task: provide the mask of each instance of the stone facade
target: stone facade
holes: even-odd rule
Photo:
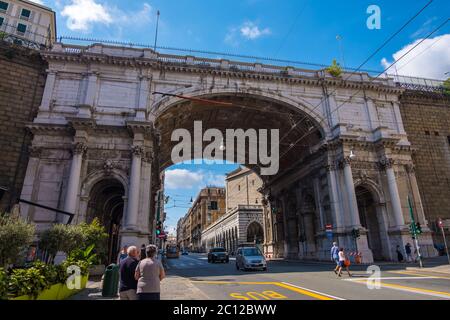
[[[240,168],[228,174],[226,178],[226,205],[227,211],[235,208],[239,205],[261,205],[262,195],[258,190],[263,187],[263,181],[256,173],[247,168]]]
[[[216,221],[225,213],[225,189],[216,187],[208,187],[201,190],[183,220],[184,223],[188,223],[190,224],[189,228],[181,228],[180,232],[184,239],[182,247],[195,251],[203,251],[204,249],[201,244],[201,235],[203,230]],[[190,230],[189,235],[186,229]]]
[[[450,185],[450,97],[436,93],[425,93],[417,91],[409,90],[401,96],[400,109],[405,129],[414,150],[413,157],[414,167],[422,201],[423,208],[430,227],[433,231],[433,236],[435,244],[443,244],[442,233],[436,228],[438,218],[443,218],[448,241],[450,228]]]
[[[328,260],[329,242],[324,235],[325,225],[331,220],[334,237],[341,245],[362,252],[364,262],[371,262],[375,259],[392,260],[395,256],[395,246],[411,242],[407,227],[409,210],[406,204],[408,195],[412,195],[415,212],[425,231],[420,240],[426,257],[434,254],[430,231],[427,226],[412,164],[412,148],[404,128],[400,112],[400,97],[403,91],[392,79],[371,78],[366,74],[343,74],[341,78],[335,78],[324,70],[317,71],[232,61],[160,54],[148,49],[123,48],[98,44],[86,47],[56,44],[42,55],[49,64],[47,80],[38,114],[30,128],[34,135],[32,147],[36,152],[29,162],[22,197],[74,213],[77,222],[86,220],[92,199],[99,190],[95,185],[109,181],[123,185],[122,221],[117,220],[121,242],[142,244],[151,237],[155,219],[155,193],[161,186],[160,173],[172,164],[171,155],[175,142],[170,139],[174,129],[183,128],[193,133],[193,121],[203,121],[204,129],[215,128],[222,132],[229,127],[247,129],[279,129],[280,145],[279,170],[274,176],[262,176],[264,243],[266,251],[276,256]],[[44,229],[58,218],[41,210],[22,206],[22,213]],[[264,163],[244,163],[259,175]],[[351,236],[354,229],[361,230],[361,237],[355,241]],[[242,150],[234,150],[235,157]],[[193,229],[186,233],[192,236]]]
[[[19,196],[22,188],[25,176],[29,155],[35,153],[34,149],[30,148],[32,135],[26,130],[26,125],[32,121],[36,115],[45,85],[47,63],[41,58],[38,52],[18,46],[13,46],[4,42],[0,42],[0,160],[0,186],[8,188],[11,193],[4,193],[0,198],[0,212],[9,209],[14,202],[14,198]]]

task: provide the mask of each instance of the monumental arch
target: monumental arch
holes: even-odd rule
[[[325,226],[332,225],[334,240],[344,247],[361,252],[365,262],[395,259],[395,247],[412,241],[408,231],[409,215],[408,196],[412,199],[415,217],[423,226],[422,247],[424,256],[435,255],[424,214],[413,168],[410,143],[403,127],[398,101],[402,90],[389,78],[371,78],[365,73],[346,74],[336,78],[323,70],[309,70],[252,63],[164,54],[145,49],[101,45],[79,46],[58,43],[41,55],[49,63],[46,85],[38,114],[29,127],[34,137],[22,195],[24,199],[75,213],[74,224],[99,216],[110,233],[110,251],[117,250],[118,243],[139,245],[154,240],[156,193],[162,189],[161,172],[172,164],[171,151],[175,143],[170,140],[173,129],[182,128],[192,131],[194,121],[202,121],[204,129],[279,129],[280,143],[280,169],[276,175],[263,176],[264,212],[264,250],[275,257],[328,260],[332,240],[326,236]],[[37,224],[38,230],[48,228],[53,222],[63,222],[65,218],[44,210],[23,205],[21,211],[23,215]],[[259,174],[259,164],[242,163]],[[351,238],[353,229],[361,231],[358,239]]]

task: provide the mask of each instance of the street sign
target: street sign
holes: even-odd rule
[[[327,224],[326,227],[326,235],[329,240],[332,240],[333,239],[333,235],[332,226],[331,224]]]

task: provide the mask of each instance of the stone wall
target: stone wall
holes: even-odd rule
[[[429,227],[434,231],[434,241],[436,244],[443,243],[441,233],[436,228],[436,221],[439,216],[446,222],[447,232],[449,231],[450,225],[450,98],[439,94],[414,92],[415,91],[407,91],[402,95],[400,107],[404,125],[410,142],[415,150],[413,154],[413,160],[415,165],[415,169],[425,215],[429,223]]]
[[[16,46],[0,41],[0,157],[0,186],[9,188],[11,192],[0,195],[0,211],[7,210],[11,203],[11,199],[19,195],[22,187],[28,160],[28,148],[31,142],[31,136],[27,131],[25,126],[35,118],[42,96],[46,78],[45,71],[47,67],[47,63],[43,61],[37,51]]]

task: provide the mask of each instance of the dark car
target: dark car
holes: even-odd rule
[[[208,254],[208,263],[222,262],[229,263],[229,256],[227,251],[223,248],[213,248],[212,250],[211,248]]]

